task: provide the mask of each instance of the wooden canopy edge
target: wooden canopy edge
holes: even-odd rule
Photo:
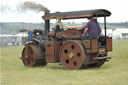
[[[42,18],[45,20],[54,19],[71,19],[82,18],[95,17],[99,17],[110,16],[111,14],[111,12],[107,10],[103,9],[97,9],[95,10],[91,10],[77,11],[67,12],[63,12],[49,13],[45,14]]]

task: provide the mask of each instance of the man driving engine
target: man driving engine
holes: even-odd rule
[[[94,22],[93,17],[89,17],[88,20],[90,21],[86,24],[88,25],[83,26],[84,30],[81,36],[81,39],[90,38],[97,38],[98,36],[98,31],[97,24]]]

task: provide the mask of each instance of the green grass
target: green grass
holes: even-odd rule
[[[22,50],[23,46],[11,47],[6,47],[0,48],[1,49],[0,58],[0,63],[1,69],[0,76],[0,85],[128,85],[128,41],[120,41],[116,40],[118,41],[113,41],[113,51],[111,52],[109,52],[109,56],[115,56],[108,62],[107,62],[102,66],[98,68],[92,68],[81,70],[72,70],[74,71],[64,69],[63,67],[58,64],[48,64],[48,65],[44,67],[28,68],[23,65],[21,60],[19,58],[21,55]]]

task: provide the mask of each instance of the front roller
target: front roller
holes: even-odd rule
[[[24,65],[28,67],[42,66],[45,66],[47,64],[45,60],[45,56],[44,58],[45,54],[45,52],[41,50],[40,46],[36,44],[29,44],[27,45],[26,45],[22,52],[22,60]]]
[[[60,52],[60,60],[63,66],[68,69],[73,70],[81,68],[87,66],[83,63],[86,61],[87,57],[85,54],[85,51],[82,45],[81,46],[81,42],[76,40],[68,40],[70,41],[66,41],[62,46]]]

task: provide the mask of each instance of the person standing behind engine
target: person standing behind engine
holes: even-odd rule
[[[98,19],[93,19],[94,23],[95,22],[97,26],[98,35],[99,37],[102,31],[100,26],[97,20]]]

